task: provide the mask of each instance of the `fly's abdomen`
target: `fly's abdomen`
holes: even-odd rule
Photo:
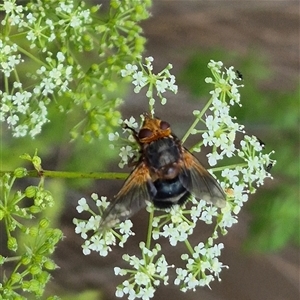
[[[176,204],[182,205],[188,198],[191,194],[183,187],[177,175],[177,177],[176,178],[169,180],[157,179],[154,183],[155,189],[156,187],[157,192],[154,199],[153,200],[154,205],[159,208],[168,208]]]

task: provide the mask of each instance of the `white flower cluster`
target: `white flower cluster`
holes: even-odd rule
[[[80,44],[84,38],[84,33],[89,28],[85,27],[92,22],[91,13],[89,9],[84,9],[85,2],[81,2],[80,5],[76,4],[73,0],[55,1],[47,9],[53,9],[52,19],[48,13],[46,17],[45,8],[38,3],[32,3],[29,10],[26,6],[16,5],[16,1],[12,0],[4,0],[3,5],[0,5],[0,9],[6,13],[5,17],[0,24],[5,25],[17,26],[17,30],[26,32],[26,39],[29,41],[31,50],[37,46],[42,46],[42,52],[46,52],[47,48],[47,43],[52,42],[58,35],[60,39],[68,39],[68,41],[75,41]]]
[[[195,291],[197,287],[202,286],[209,285],[216,277],[220,280],[219,275],[223,267],[224,269],[229,267],[225,265],[218,259],[224,246],[222,243],[214,245],[212,244],[213,240],[209,239],[208,243],[206,245],[201,242],[193,248],[192,257],[187,254],[183,254],[181,257],[182,260],[186,261],[186,268],[176,268],[177,277],[174,282],[175,285],[180,285],[181,291],[185,292],[189,290]]]
[[[4,12],[4,17],[0,24],[5,28],[0,41],[0,71],[4,76],[5,83],[3,86],[4,90],[0,90],[1,103],[0,110],[0,121],[6,123],[8,128],[12,130],[14,137],[22,137],[28,134],[33,137],[40,133],[43,125],[49,121],[47,117],[48,113],[47,106],[52,98],[63,95],[70,90],[70,83],[81,76],[80,64],[73,68],[73,58],[70,59],[70,54],[64,49],[55,53],[56,57],[49,50],[49,46],[55,39],[66,40],[65,44],[73,40],[77,47],[82,47],[82,44],[87,44],[84,33],[88,30],[88,26],[92,21],[90,9],[84,9],[85,2],[77,4],[72,0],[57,1],[57,5],[53,2],[51,6],[47,5],[43,7],[40,3],[33,3],[29,6],[17,5],[16,0],[5,0],[0,5],[0,12]],[[22,45],[14,43],[10,36],[13,31],[20,32],[28,42],[25,49]],[[29,60],[33,61],[26,76],[30,76],[30,87],[26,87],[21,81],[22,76],[21,71],[27,68],[25,64]],[[39,57],[27,49],[38,48],[41,54]],[[59,42],[56,44],[64,44]]]
[[[169,70],[172,69],[172,65],[170,63],[167,67],[157,74],[152,73],[153,67],[152,62],[154,61],[153,57],[146,57],[145,60],[145,64],[139,63],[140,71],[137,65],[127,64],[123,70],[121,70],[121,77],[130,77],[134,86],[135,86],[134,91],[135,93],[139,93],[143,87],[148,85],[148,89],[146,95],[149,99],[149,104],[151,108],[151,113],[154,113],[153,107],[155,103],[155,99],[153,93],[153,89],[156,89],[157,95],[160,99],[162,104],[166,104],[167,100],[162,94],[166,92],[166,91],[170,91],[176,94],[179,87],[175,83],[175,76],[171,74]]]
[[[191,197],[184,206],[174,206],[164,214],[153,217],[152,227],[153,225],[152,236],[153,240],[156,240],[162,237],[169,239],[170,245],[175,246],[180,242],[184,242],[188,239],[189,235],[192,235],[197,222],[200,220],[207,224],[211,224],[216,220],[218,221],[213,234],[214,239],[218,237],[218,229],[220,228],[222,233],[225,234],[228,228],[237,222],[237,217],[232,214],[232,210],[236,215],[240,209],[237,204],[242,199],[244,203],[248,198],[247,194],[240,195],[237,190],[234,196],[234,200],[230,200],[235,203],[229,204],[220,211],[214,206],[208,205],[206,201],[195,199],[192,195]],[[154,211],[154,204],[150,204],[150,205]],[[240,199],[236,201],[235,196]]]
[[[186,240],[191,233],[192,235],[193,231],[194,225],[189,224],[189,223],[185,221],[178,224],[171,223],[164,225],[163,230],[160,234],[162,236],[169,238],[170,244],[170,245],[175,246],[176,246],[178,242],[182,242]]]
[[[2,99],[0,109],[0,121],[7,123],[8,127],[12,129],[14,137],[22,137],[29,133],[31,137],[35,137],[40,132],[42,127],[48,120],[47,116],[48,112],[47,107],[50,101],[49,95],[56,93],[60,95],[68,90],[69,83],[73,81],[72,72],[72,66],[65,65],[65,55],[61,52],[56,53],[56,59],[52,58],[49,52],[46,61],[48,64],[47,69],[44,65],[36,71],[35,78],[41,77],[40,83],[35,86],[32,92],[29,92],[23,89],[22,83],[16,80],[13,84],[14,93],[9,93],[0,91],[0,95]]]
[[[168,210],[167,210],[165,214],[153,218],[152,227],[153,225],[152,238],[155,240],[159,239],[159,237],[169,238],[170,245],[176,246],[178,242],[182,242],[186,240],[188,236],[192,234],[196,223],[189,220],[186,216],[190,214],[190,210],[186,210],[178,205],[177,205]],[[149,204],[149,208],[154,211],[154,207],[153,204]]]
[[[1,25],[5,26],[7,23],[8,21],[11,25],[15,25],[22,26],[23,22],[24,15],[23,11],[26,10],[23,6],[19,5],[16,4],[16,1],[12,0],[4,0],[2,5],[1,3],[0,6],[0,10],[4,11],[9,18],[5,18],[1,21]]]
[[[48,62],[48,69],[44,65],[36,71],[37,75],[41,78],[40,84],[36,86],[33,91],[36,94],[42,94],[43,96],[47,96],[54,93],[56,89],[59,95],[67,91],[69,83],[73,80],[72,74],[73,66],[64,64],[65,60],[65,55],[61,52],[57,52],[56,59],[50,58],[52,57],[47,57],[46,61]]]
[[[160,284],[162,280],[165,286],[168,284],[169,277],[167,274],[169,268],[174,266],[168,265],[168,264],[164,255],[162,255],[157,258],[158,252],[162,251],[161,250],[161,246],[157,243],[152,250],[148,249],[145,244],[146,243],[141,242],[139,246],[141,250],[142,255],[142,259],[140,259],[134,255],[130,256],[126,254],[123,255],[123,259],[130,265],[132,266],[132,270],[125,270],[115,266],[114,270],[116,275],[124,276],[128,274],[130,275],[130,278],[117,287],[116,294],[117,297],[123,297],[124,295],[128,295],[128,299],[134,299],[139,298],[145,300],[150,299],[154,297],[154,293],[156,289]]]
[[[151,240],[157,240],[162,237],[168,239],[171,246],[175,246],[179,243],[184,243],[189,254],[182,254],[181,259],[186,262],[185,268],[180,267],[176,268],[176,277],[174,284],[180,286],[181,291],[195,290],[197,287],[208,286],[215,279],[221,280],[219,276],[223,268],[229,268],[218,260],[224,244],[214,244],[220,233],[224,235],[231,226],[238,222],[237,215],[248,198],[249,193],[255,192],[255,187],[262,185],[265,178],[272,178],[267,167],[275,163],[270,158],[271,153],[263,155],[263,147],[257,138],[244,135],[239,147],[236,143],[236,131],[243,131],[243,126],[236,123],[234,118],[230,117],[230,107],[241,100],[237,89],[241,86],[235,84],[236,74],[231,67],[224,72],[221,69],[223,63],[210,61],[209,66],[214,78],[208,78],[206,82],[215,84],[215,89],[211,93],[212,97],[201,112],[195,111],[196,120],[188,131],[185,137],[191,134],[202,133],[203,140],[192,149],[195,150],[203,144],[212,146],[213,150],[212,154],[208,155],[210,165],[215,165],[220,158],[236,156],[241,162],[237,164],[215,168],[210,171],[221,172],[222,180],[221,185],[226,194],[226,206],[220,210],[201,199],[197,200],[193,196],[182,206],[175,206],[163,212],[156,210],[151,202],[147,203],[147,210],[149,214],[149,225],[147,243],[140,243],[141,253],[142,258],[125,254],[122,258],[131,265],[132,269],[115,268],[115,273],[122,276],[127,275],[128,279],[123,282],[117,289],[116,296],[121,297],[126,296],[130,299],[140,298],[145,299],[153,298],[157,286],[163,281],[166,285],[170,277],[166,274],[169,267],[164,255],[155,259],[162,247],[157,243],[154,249],[150,251]],[[206,242],[200,242],[197,246],[192,246],[189,241],[189,237],[194,231],[196,224],[200,220],[208,224],[216,223],[211,235]],[[134,144],[134,139],[129,138],[126,145],[120,150],[121,166],[133,158],[133,149],[139,149]],[[144,72],[138,73],[138,68],[133,65],[127,65],[122,75],[131,76],[135,83],[141,87],[142,82],[151,85],[150,81],[146,83],[148,79],[141,79]],[[123,121],[129,128],[138,128],[137,121],[133,118]],[[206,132],[194,129],[199,121],[205,121],[207,128]],[[111,134],[109,139],[115,141],[120,138],[118,134]],[[87,210],[86,203],[81,200],[81,209]],[[202,119],[208,109],[211,113]],[[148,58],[147,64],[151,65],[152,60]],[[114,230],[106,232],[108,236]],[[113,245],[108,239],[107,245]]]
[[[216,165],[218,160],[222,160],[224,156],[231,157],[233,156],[236,149],[234,142],[237,131],[243,132],[244,126],[235,122],[235,118],[230,116],[230,106],[240,102],[240,95],[238,89],[243,85],[238,85],[233,81],[237,78],[232,66],[224,72],[221,70],[223,63],[211,61],[208,66],[211,70],[214,77],[214,81],[211,77],[206,78],[206,82],[214,84],[215,88],[210,92],[211,96],[210,110],[212,114],[205,117],[205,122],[207,129],[202,135],[204,145],[213,146],[213,151],[207,155],[208,159],[208,163],[212,166]],[[200,151],[200,148],[193,149]],[[193,113],[197,115],[197,111]],[[196,129],[193,133],[197,133]]]
[[[116,146],[116,141],[120,141],[125,144],[124,146],[120,146],[119,155],[121,159],[118,165],[120,169],[125,167],[124,166],[128,165],[136,157],[138,157],[139,153],[139,147],[136,142],[135,138],[133,136],[131,128],[132,129],[137,129],[139,125],[138,124],[135,118],[131,116],[129,119],[121,120],[119,120],[119,123],[123,125],[123,135],[127,133],[129,135],[128,136],[124,138],[120,138],[119,132],[111,133],[110,133],[108,137],[110,141],[115,143],[110,145],[110,146],[113,150]]]
[[[55,8],[55,12],[60,19],[55,25],[59,28],[59,26],[68,29],[66,30],[58,30],[59,37],[63,40],[70,41],[74,41],[74,45],[82,51],[82,44],[84,44],[84,39],[87,37],[86,33],[89,29],[89,25],[92,21],[91,13],[89,9],[84,9],[85,3],[83,0],[80,4],[76,4],[73,0],[66,0],[64,1],[59,1]],[[93,43],[92,39],[88,39],[91,44],[89,47],[93,48],[92,43]]]
[[[241,142],[241,149],[239,149],[238,154],[241,158],[247,162],[247,168],[241,170],[243,177],[243,182],[248,185],[251,190],[251,188],[255,182],[257,186],[263,185],[264,179],[268,177],[272,178],[270,173],[267,170],[267,166],[276,164],[272,159],[271,161],[270,155],[275,152],[267,154],[262,154],[263,145],[259,142],[257,138],[253,136],[251,137],[246,135]]]
[[[2,40],[0,40],[0,72],[2,72],[3,73],[5,77],[10,77],[11,72],[16,68],[16,66],[20,64],[23,60],[20,53],[18,53],[18,47],[15,43],[11,44],[11,45]]]
[[[255,193],[257,187],[263,184],[266,178],[272,178],[271,174],[267,171],[267,166],[276,164],[270,157],[273,151],[268,154],[263,154],[262,152],[263,148],[257,138],[245,135],[243,140],[240,142],[241,148],[237,150],[237,155],[243,159],[244,163],[235,166],[235,168],[225,168],[221,173],[223,180],[222,184],[227,190],[227,197],[228,205],[222,211],[222,216],[218,224],[222,229],[224,234],[227,232],[226,227],[230,227],[235,223],[237,223],[237,218],[235,215],[239,213],[243,205],[248,199],[248,193]]]
[[[74,231],[81,236],[85,241],[82,246],[84,255],[89,255],[93,251],[98,252],[102,256],[107,256],[110,251],[112,251],[111,246],[116,245],[118,239],[119,241],[118,246],[123,247],[125,242],[128,240],[129,236],[135,234],[131,231],[132,223],[129,219],[119,224],[116,228],[121,233],[119,234],[114,230],[103,232],[99,232],[99,226],[102,214],[105,208],[107,208],[108,204],[107,198],[102,196],[99,200],[97,193],[96,195],[95,193],[91,195],[92,201],[93,199],[98,209],[99,210],[97,214],[90,208],[85,198],[81,198],[78,202],[78,206],[76,208],[79,213],[82,213],[83,211],[87,211],[91,213],[91,217],[87,220],[81,220],[74,217],[73,222],[76,226]]]

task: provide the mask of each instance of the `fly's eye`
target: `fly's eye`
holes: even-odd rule
[[[138,135],[139,139],[148,138],[146,137],[150,137],[154,134],[153,133],[151,130],[147,129],[142,129],[140,130]]]
[[[169,128],[170,128],[170,124],[168,122],[162,121],[160,123],[160,128],[161,130],[165,130]]]

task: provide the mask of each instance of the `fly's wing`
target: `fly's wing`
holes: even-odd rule
[[[221,208],[226,206],[226,196],[223,190],[216,180],[200,163],[187,149],[183,149],[183,153],[182,168],[180,173],[179,178],[183,186],[192,194],[197,198],[202,199],[217,206]]]
[[[143,162],[134,169],[125,182],[123,186],[119,192],[112,201],[104,212],[102,218],[100,225],[100,230],[113,227],[117,224],[127,219],[141,209],[146,206],[146,200],[152,200],[156,193],[156,189],[153,184],[148,169]]]

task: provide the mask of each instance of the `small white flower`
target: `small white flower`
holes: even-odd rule
[[[116,297],[121,298],[125,295],[124,294],[122,286],[118,286],[116,290],[115,295]]]
[[[154,59],[151,55],[150,57],[146,57],[145,60],[146,64],[145,65],[149,71],[152,71],[153,70],[153,66],[152,63],[154,60]]]
[[[133,224],[131,220],[127,220],[123,222],[119,224],[119,226],[120,230],[119,228],[121,234],[131,235],[134,233],[131,230],[131,229],[133,225]]]
[[[84,241],[86,242],[82,245],[83,250],[83,254],[85,255],[89,255],[91,252],[90,247],[89,249],[90,241],[86,240],[88,241]]]
[[[71,17],[70,26],[74,28],[81,26],[81,22],[82,23],[79,17],[80,16],[75,16],[75,15]]]
[[[138,128],[138,124],[136,120],[132,115],[129,119],[130,120],[126,119],[122,122],[127,125],[127,126],[131,128],[136,128],[134,129]]]
[[[93,193],[92,192],[91,197],[94,201],[98,200],[98,195],[99,194]],[[101,198],[104,197],[102,198],[107,198],[102,196]]]
[[[205,246],[203,242],[200,242],[199,244],[194,247],[194,251],[193,256],[195,259],[199,257],[200,255],[204,256],[206,254],[206,250]]]
[[[73,221],[73,223],[76,225],[75,229],[75,233],[80,234],[83,239],[86,239],[87,237],[88,228],[86,226],[86,222],[84,221],[78,221],[78,220],[74,218]]]
[[[204,221],[206,222],[204,223],[211,224],[212,222],[212,217],[214,217],[218,215],[217,208],[213,206],[207,206],[203,212],[202,213],[200,219]]]
[[[122,69],[121,72],[121,76],[124,77],[128,76],[137,71],[137,69],[138,69],[136,65],[128,64],[125,67],[125,69]]]
[[[168,267],[169,267],[164,255],[163,255],[158,259],[156,269],[156,271],[160,274],[158,275],[164,277],[166,275],[168,271]]]
[[[97,216],[91,216],[88,221],[86,225],[86,227],[89,229],[87,230],[92,230],[96,231],[99,227],[100,222],[101,218],[98,214]]]
[[[188,273],[186,269],[180,268],[176,268],[177,277],[176,278],[174,282],[175,285],[179,285],[182,281],[184,281]]]
[[[151,286],[145,288],[141,288],[141,292],[138,294],[143,296],[141,298],[144,300],[148,300],[154,297],[154,295],[155,289]]]
[[[210,130],[208,131],[207,131],[202,134],[203,142],[204,146],[213,146],[216,142],[216,137],[214,136],[214,132]]]
[[[222,216],[222,220],[219,222],[219,226],[225,228],[229,228],[234,224],[238,222],[237,219],[237,217],[232,215],[230,210],[225,211],[227,212],[221,211],[223,212]]]
[[[222,72],[220,70],[223,65],[224,64],[220,61],[216,62],[212,60],[210,60],[210,62],[208,64],[208,68],[212,69],[211,70],[216,72],[218,73]]]
[[[166,78],[165,78],[162,80],[157,79],[155,85],[156,83],[156,90],[157,88],[158,93],[162,93],[166,92],[166,90],[168,87],[168,82]]]
[[[209,284],[213,281],[214,281],[214,277],[211,275],[207,275],[202,279],[200,279],[199,284],[199,286],[208,286],[210,288]]]
[[[216,165],[218,160],[221,160],[223,157],[223,155],[218,153],[216,150],[215,152],[207,154],[208,160],[209,165],[212,166]]]
[[[109,133],[108,137],[109,141],[117,141],[119,138],[119,133],[117,132],[113,133]]]
[[[188,289],[193,289],[191,290],[195,291],[195,288],[199,285],[199,281],[196,278],[192,273],[189,273],[185,279],[186,280],[184,280],[186,284]]]
[[[26,135],[28,131],[28,126],[26,125],[19,125],[15,127],[13,135],[15,137],[21,137],[26,136]]]
[[[7,119],[7,123],[9,126],[13,126],[17,124],[17,122],[19,119],[20,118],[16,115],[11,115],[13,116],[9,116]]]
[[[114,271],[115,275],[120,275],[121,273],[121,268],[119,267],[114,267]]]
[[[144,76],[143,72],[139,71],[135,73],[134,73],[132,77],[134,79],[132,83],[136,86],[141,87],[141,88],[145,86],[147,81],[147,77]]]
[[[215,117],[211,115],[210,115],[206,117],[205,123],[209,131],[216,132],[218,129],[219,131],[220,125],[220,119],[219,117]]]
[[[76,210],[80,213],[84,211],[86,211],[90,208],[89,207],[87,203],[85,198],[81,198],[78,202],[78,207],[77,205]]]
[[[65,56],[62,52],[58,52],[56,56],[57,56],[57,60],[60,62],[66,61],[65,60]]]
[[[133,157],[134,155],[133,150],[132,152],[132,147],[128,145],[124,147],[121,147],[119,155],[121,158],[121,162],[123,165],[128,164],[129,158]]]
[[[148,275],[142,272],[136,272],[134,276],[135,282],[138,285],[145,285],[145,286],[149,284],[150,282],[150,278],[147,276]]]
[[[168,87],[170,91],[171,91],[175,94],[177,93],[178,89],[178,87],[175,83],[175,77],[174,75],[170,75],[169,80],[169,87]]]
[[[205,80],[206,83],[213,83],[213,79],[210,77],[206,77]]]

